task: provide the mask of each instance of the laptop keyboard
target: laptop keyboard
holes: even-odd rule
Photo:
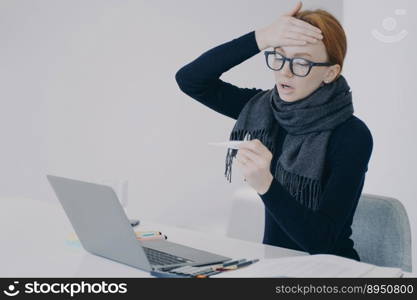
[[[191,261],[184,258],[172,255],[168,253],[149,248],[145,247],[143,247],[144,250],[149,260],[152,265],[166,265],[182,263],[191,262]]]

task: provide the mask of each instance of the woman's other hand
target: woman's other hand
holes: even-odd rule
[[[309,42],[314,43],[322,39],[323,37],[320,29],[304,21],[295,18],[294,15],[302,8],[302,2],[299,0],[293,10],[281,16],[269,26],[255,30],[255,36],[258,46],[261,51],[272,46],[274,48],[280,46],[291,46],[304,45]]]
[[[273,155],[265,145],[258,139],[248,141],[244,142],[239,145],[239,149],[235,157],[238,166],[246,180],[260,195],[264,194],[269,188],[273,179],[273,176],[270,171],[271,160]]]

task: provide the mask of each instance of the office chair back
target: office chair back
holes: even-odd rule
[[[360,199],[353,219],[352,228],[353,233],[351,237],[354,242],[354,247],[357,251],[360,257],[361,261],[381,266],[392,267],[398,267],[408,272],[412,272],[411,245],[411,231],[408,217],[405,209],[401,202],[393,198],[383,196],[368,194],[362,194]]]

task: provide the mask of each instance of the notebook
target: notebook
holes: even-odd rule
[[[328,278],[341,277],[349,277],[353,278],[362,277],[402,277],[402,272],[401,268],[382,267],[334,255],[326,254],[317,254],[313,255],[266,259],[261,259],[255,264],[240,269],[224,272],[211,277],[227,277],[324,277]]]

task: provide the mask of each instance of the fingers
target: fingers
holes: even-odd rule
[[[286,38],[295,40],[308,42],[311,43],[315,43],[319,41],[320,40],[313,37],[306,35],[302,33],[292,31],[288,31],[285,36]]]
[[[246,181],[246,177],[250,171],[251,170],[259,169],[258,168],[258,164],[246,153],[242,153],[245,151],[239,150],[238,153],[235,158],[236,158],[236,162],[239,168],[242,170],[244,178],[244,181]]]
[[[242,153],[241,152],[239,156],[239,154],[235,156],[236,162],[242,168],[244,172],[245,173],[247,169],[251,169],[255,166],[256,166],[255,162],[247,156],[242,155]]]
[[[289,22],[293,24],[294,25],[298,26],[307,30],[313,31],[314,32],[321,33],[321,30],[319,28],[312,25],[304,21],[297,19],[293,17],[289,19]]]
[[[296,5],[289,13],[285,14],[285,15],[289,16],[293,16],[294,15],[300,10],[302,6],[302,2],[300,1],[298,1]]]
[[[319,40],[323,38],[323,36],[322,34],[315,31],[298,26],[292,26],[289,30],[289,32],[295,32],[304,36],[305,36]],[[290,38],[295,38],[293,37],[287,36]]]
[[[258,139],[254,139],[240,144],[240,149],[246,149],[251,151],[261,156],[266,156],[270,155],[270,152],[268,148]]]
[[[307,43],[316,43],[324,38],[320,29],[304,21],[294,18],[290,18],[289,21],[291,25],[287,29],[284,34],[282,44],[290,46],[291,45],[304,45]]]
[[[249,150],[244,149],[240,149],[237,154],[236,157],[236,159],[240,161],[243,164],[248,165],[246,164],[251,164],[260,165],[260,161],[262,160],[262,157],[259,155]]]
[[[243,169],[247,167],[246,165],[237,159],[236,158],[236,163],[238,168],[243,170]],[[243,173],[244,179],[244,181],[246,181],[245,172]]]
[[[299,46],[306,45],[307,43],[306,41],[290,39],[291,38],[283,38],[281,44],[279,45],[284,46]]]

